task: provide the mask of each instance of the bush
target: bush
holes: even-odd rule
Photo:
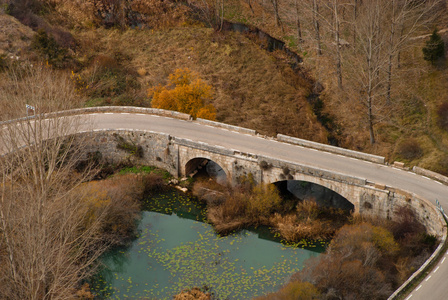
[[[441,58],[443,58],[445,54],[445,46],[444,42],[439,34],[437,29],[435,29],[430,37],[430,39],[426,42],[426,46],[422,49],[424,55],[424,59],[434,64]]]
[[[413,138],[409,138],[401,142],[397,145],[397,149],[396,151],[399,156],[404,159],[411,160],[419,158],[423,155],[423,151],[417,140]]]
[[[256,218],[265,217],[263,218],[268,218],[274,211],[278,209],[280,204],[282,200],[276,187],[270,183],[266,185],[258,185],[254,187],[251,194],[248,198],[248,214]]]
[[[256,300],[294,300],[298,299],[303,300],[314,300],[321,299],[322,296],[319,290],[312,283],[299,281],[291,281],[277,292],[260,297],[256,298]]]
[[[93,181],[86,183],[81,187],[83,192],[87,194],[86,200],[90,206],[89,212],[86,216],[86,221],[91,223],[91,219],[101,215],[105,215],[102,225],[102,231],[103,239],[108,243],[118,245],[125,244],[135,236],[137,227],[135,220],[139,217],[140,211],[140,201],[143,197],[144,187],[142,180],[133,174],[127,174],[100,181]]]
[[[0,57],[0,72],[4,71],[7,67],[6,54],[1,54]]]
[[[150,173],[145,175],[144,175],[142,181],[143,179],[144,192],[145,194],[151,192],[164,190],[166,186],[165,180],[163,178],[160,174]]]
[[[438,123],[439,127],[445,130],[448,130],[448,102],[442,102],[438,107],[437,111]]]
[[[213,105],[206,103],[212,100],[212,88],[199,78],[197,74],[188,69],[177,69],[174,73],[169,75],[169,84],[165,86],[158,86],[148,90],[148,94],[152,99],[152,107],[177,111],[184,113],[190,114],[194,119],[199,118],[214,120],[216,119],[216,110]]]
[[[45,30],[39,29],[34,36],[32,41],[31,46],[38,51],[41,56],[50,64],[56,67],[63,67],[65,61],[67,57],[67,49],[60,47],[56,41],[53,37],[48,35]]]

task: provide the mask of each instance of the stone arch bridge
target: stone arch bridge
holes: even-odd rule
[[[345,198],[354,205],[354,211],[366,215],[374,215],[392,219],[394,212],[398,206],[411,205],[432,234],[439,235],[440,216],[431,203],[422,199],[414,194],[384,185],[371,182],[365,179],[336,172],[322,169],[277,158],[229,149],[223,147],[176,137],[166,134],[142,130],[97,130],[97,131],[82,133],[83,137],[87,137],[88,152],[101,152],[101,157],[110,162],[117,162],[128,160],[138,164],[153,165],[165,169],[175,177],[189,176],[205,160],[211,160],[220,166],[225,173],[228,180],[232,185],[236,185],[240,177],[252,174],[256,183],[273,183],[285,180],[296,180],[310,182],[328,188]],[[135,147],[139,148],[140,157],[118,145],[126,143],[128,148]]]
[[[390,166],[386,164],[384,158],[284,136],[279,134],[276,139],[258,135],[254,130],[199,119],[194,121],[186,114],[149,108],[123,107],[96,107],[78,109],[1,122],[0,132],[10,124],[35,118],[46,119],[55,117],[80,118],[83,125],[70,132],[86,142],[86,157],[91,153],[100,154],[108,162],[118,162],[128,160],[138,164],[153,165],[165,169],[176,177],[186,176],[193,171],[205,160],[213,161],[221,166],[231,184],[236,184],[239,177],[250,173],[258,183],[273,183],[285,180],[297,180],[310,182],[326,187],[342,196],[352,203],[356,212],[364,214],[393,218],[395,209],[401,206],[410,206],[425,225],[429,234],[437,235],[441,241],[437,249],[421,268],[414,273],[389,299],[396,297],[405,287],[426,270],[426,266],[442,255],[442,250],[446,240],[446,224],[441,215],[434,205],[437,199],[440,207],[448,211],[448,178],[426,170],[414,167],[412,172],[399,163]],[[432,299],[441,299],[446,293],[445,276],[447,268],[443,258],[425,282],[432,276],[427,289],[418,287],[413,294],[415,299],[428,299],[421,291],[428,290],[439,295]],[[419,290],[421,295],[414,294]]]

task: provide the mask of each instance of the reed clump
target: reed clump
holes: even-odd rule
[[[303,239],[330,239],[339,228],[349,221],[350,212],[345,212],[339,209],[321,207],[312,199],[300,201],[290,210],[286,209],[285,201],[281,197],[275,185],[255,185],[252,180],[245,178],[237,188],[228,188],[223,191],[219,192],[219,197],[213,194],[213,183],[195,182],[193,193],[200,199],[207,203],[207,218],[219,234],[227,234],[247,227],[263,225],[271,227],[284,240],[288,242],[297,242]]]

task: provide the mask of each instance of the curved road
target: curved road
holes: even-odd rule
[[[253,154],[269,156],[297,163],[337,172],[343,174],[367,179],[368,181],[398,188],[418,195],[434,203],[437,198],[445,211],[448,211],[448,187],[434,180],[407,171],[365,161],[280,142],[270,139],[239,133],[194,122],[154,115],[131,113],[94,113],[80,116],[83,122],[82,130],[109,129],[127,129],[146,130],[169,134],[175,137],[193,140]],[[448,299],[448,287],[445,283],[448,275],[448,264],[445,260],[446,252],[439,265],[435,267],[429,276],[410,294],[405,299],[419,300],[417,299],[431,300]]]

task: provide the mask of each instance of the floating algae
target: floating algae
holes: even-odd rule
[[[322,252],[325,244],[320,241],[308,248],[302,249],[305,245],[309,245],[308,241],[300,243],[299,247],[287,246],[280,243],[266,228],[255,231],[244,230],[238,233],[224,237],[217,235],[209,224],[205,223],[205,208],[193,200],[179,192],[169,192],[145,199],[145,206],[139,226],[139,238],[127,249],[117,249],[108,253],[101,259],[106,267],[92,282],[91,286],[94,293],[101,298],[120,299],[126,298],[171,299],[173,295],[186,288],[207,286],[220,299],[250,299],[276,290],[282,286],[292,274],[302,268],[305,260]]]

